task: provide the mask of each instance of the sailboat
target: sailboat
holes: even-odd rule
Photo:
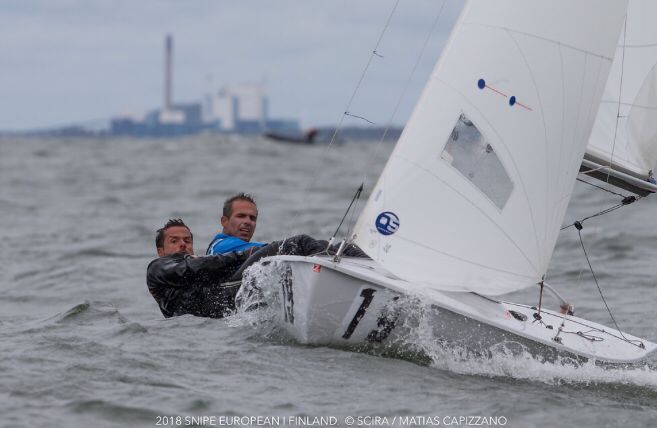
[[[302,135],[291,135],[274,132],[270,131],[263,134],[264,137],[274,141],[286,143],[301,144],[311,144],[315,143],[315,139],[318,132],[315,128],[311,128]]]
[[[360,259],[337,256],[275,256],[266,261],[279,289],[281,326],[300,343],[349,347],[398,341],[405,333],[403,326],[415,315],[405,299],[419,299],[431,309],[426,318],[434,341],[484,354],[499,345],[515,345],[542,358],[568,358],[616,363],[640,362],[657,349],[657,344],[575,316],[565,300],[563,310],[546,309],[540,300],[536,307],[504,301],[498,296],[525,288],[551,289],[544,279],[579,170],[632,183],[646,192],[654,191],[646,169],[645,147],[637,143],[655,133],[654,108],[649,108],[656,85],[653,55],[649,79],[618,96],[619,70],[616,43],[634,40],[628,21],[656,15],[643,12],[627,14],[628,31],[622,32],[629,4],[618,0],[543,1],[535,0],[467,1],[414,111],[353,229],[347,239],[362,248],[372,259]],[[629,133],[617,138],[614,149],[609,141],[610,125],[616,118],[611,99],[631,110],[624,122]],[[630,3],[655,9],[648,1]]]

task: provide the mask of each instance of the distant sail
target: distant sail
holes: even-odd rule
[[[550,1],[536,0],[474,0],[467,3],[407,125],[355,227],[355,243],[394,274],[414,284],[440,290],[469,291],[495,296],[536,284],[546,272],[592,128],[607,78],[628,2],[613,0]]]
[[[657,186],[646,183],[657,162],[657,27],[654,22],[657,17],[657,0],[629,0],[625,27],[621,32],[613,63],[585,157],[584,170],[594,171],[592,175],[606,181],[611,172],[610,182],[615,185],[640,193],[657,192]]]

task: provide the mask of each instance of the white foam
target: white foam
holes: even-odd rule
[[[432,329],[428,321],[428,306],[413,299],[411,304],[415,306],[418,316],[408,330],[409,334],[404,340],[405,345],[414,348],[427,356],[431,360],[430,365],[435,368],[461,374],[478,375],[493,377],[510,377],[515,379],[536,381],[552,385],[571,384],[595,385],[600,384],[619,384],[646,387],[657,391],[657,370],[647,363],[629,366],[598,364],[592,360],[582,363],[562,356],[553,361],[546,361],[534,356],[524,348],[514,347],[511,351],[506,345],[499,345],[489,349],[490,353],[484,356],[478,356],[462,348],[446,345],[436,340],[432,333]],[[402,303],[408,305],[408,301]]]
[[[605,384],[618,384],[644,387],[657,391],[657,370],[647,363],[641,365],[625,366],[600,365],[591,360],[582,364],[564,356],[552,361],[546,361],[534,356],[520,345],[515,346],[501,345],[488,349],[487,355],[476,355],[471,351],[436,340],[430,321],[431,306],[412,296],[408,296],[397,301],[396,305],[409,309],[416,315],[397,327],[407,331],[402,341],[383,346],[382,350],[387,351],[395,348],[392,354],[406,358],[414,354],[422,357],[416,360],[427,364],[434,368],[460,374],[493,377],[502,377],[539,382],[551,385],[574,384],[594,385]],[[258,263],[245,271],[242,294],[242,303],[234,317],[230,317],[229,324],[235,326],[249,325],[254,328],[259,336],[279,340],[284,333],[282,329],[277,328],[277,321],[281,314],[278,294],[280,290],[279,281],[281,273],[280,266],[272,263],[265,265]],[[248,294],[243,292],[254,286],[259,289],[259,293]],[[256,303],[266,304],[254,310],[246,309]]]

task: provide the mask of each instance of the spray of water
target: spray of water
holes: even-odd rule
[[[567,356],[560,355],[552,359],[533,353],[523,344],[512,341],[496,344],[487,348],[485,352],[472,350],[457,344],[445,342],[436,337],[432,315],[436,311],[428,304],[423,302],[416,297],[409,297],[397,303],[409,309],[414,315],[405,319],[400,327],[404,330],[404,336],[396,346],[411,348],[428,357],[430,366],[455,373],[493,377],[503,377],[540,382],[551,385],[575,384],[589,386],[593,385],[616,384],[638,386],[657,391],[657,370],[654,365],[647,362],[631,365],[616,365],[602,364],[593,360],[579,361]]]
[[[657,369],[654,364],[648,362],[632,365],[607,365],[592,360],[579,361],[567,356],[558,356],[549,359],[531,352],[525,345],[512,341],[496,344],[485,349],[474,350],[437,337],[435,321],[436,308],[413,295],[398,299],[387,309],[390,313],[403,312],[395,327],[396,333],[382,343],[355,348],[356,350],[386,357],[400,358],[458,374],[508,378],[544,383],[550,385],[568,385],[585,386],[618,385],[637,386],[657,392]],[[294,344],[281,326],[283,322],[283,314],[280,303],[281,277],[284,273],[282,266],[276,263],[255,264],[245,272],[242,288],[238,296],[238,312],[228,321],[235,326],[249,325],[257,331],[257,335],[268,340]]]

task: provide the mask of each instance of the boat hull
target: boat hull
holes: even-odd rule
[[[541,310],[540,319],[536,319],[537,309],[529,306],[500,301],[472,293],[426,291],[414,293],[412,285],[388,273],[371,260],[346,258],[337,264],[327,257],[275,256],[267,261],[274,275],[280,312],[278,322],[285,331],[300,343],[348,348],[367,349],[382,344],[397,351],[418,351],[417,335],[423,335],[422,339],[470,354],[485,356],[497,351],[520,353],[528,352],[535,357],[552,361],[563,357],[576,361],[594,360],[612,363],[633,363],[645,360],[648,355],[657,349],[657,345],[625,333],[623,338],[619,332],[594,322],[548,310]]]

